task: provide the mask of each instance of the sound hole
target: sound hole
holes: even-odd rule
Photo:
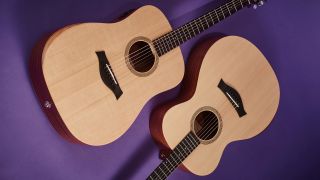
[[[148,72],[153,66],[155,63],[155,57],[152,51],[150,46],[147,42],[143,41],[138,41],[133,44],[132,45],[129,50],[129,57],[128,59],[131,66],[134,70],[139,72],[142,73]]]
[[[212,139],[216,135],[219,130],[219,121],[217,117],[214,112],[208,111],[201,111],[196,117],[194,123],[194,129],[195,133],[199,139],[204,140],[208,140]]]

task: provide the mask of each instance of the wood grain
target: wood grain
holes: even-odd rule
[[[182,55],[179,47],[159,58],[159,63],[156,70],[148,76],[142,77],[138,77],[131,72],[126,65],[124,57],[127,44],[133,39],[137,37],[145,37],[152,40],[164,34],[172,29],[166,18],[160,10],[152,6],[145,6],[138,9],[125,19],[119,22],[110,24],[104,23],[85,23],[73,25],[58,31],[50,37],[45,46],[42,55],[42,64],[43,74],[48,89],[53,101],[53,104],[66,127],[74,137],[83,143],[96,146],[110,143],[120,137],[131,125],[143,107],[150,98],[160,93],[176,86],[182,79],[184,72],[184,64]],[[112,92],[105,86],[100,77],[98,60],[94,52],[104,50],[121,87],[123,94],[117,101]]]
[[[158,123],[157,130],[151,129],[152,136],[163,146],[172,149],[177,145],[190,130],[190,124],[192,115],[200,108],[206,106],[212,107],[218,111],[222,119],[222,130],[217,140],[210,144],[200,144],[183,163],[183,167],[194,174],[201,175],[206,175],[212,172],[217,166],[219,162],[223,151],[230,142],[250,138],[262,132],[269,124],[272,120],[276,112],[279,102],[280,92],[278,82],[274,72],[266,59],[260,51],[252,44],[248,41],[242,38],[234,36],[229,36],[216,41],[209,49],[205,55],[201,65],[200,71],[194,70],[195,74],[189,76],[184,81],[184,87],[178,100],[171,102],[160,107],[153,112],[151,123]],[[247,114],[240,119],[231,104],[217,86],[221,78],[240,93]],[[195,65],[194,61],[199,61],[198,57],[203,53],[203,49],[199,52],[195,51],[189,60],[190,64]],[[190,67],[188,62],[187,69],[188,74]],[[194,92],[192,96],[186,90]],[[197,82],[190,84],[189,80]],[[151,128],[156,128],[156,127],[150,124]],[[159,121],[162,115],[162,121]]]

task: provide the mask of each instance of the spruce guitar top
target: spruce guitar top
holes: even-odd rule
[[[170,152],[162,162],[150,175],[147,179],[166,179],[174,169],[181,164],[183,168],[192,173],[203,176],[212,172],[217,166],[223,151],[228,144],[233,141],[251,138],[264,130],[272,120],[278,108],[280,94],[278,81],[272,68],[261,52],[252,44],[248,41],[242,38],[234,36],[228,36],[215,41],[208,41],[201,45],[192,53],[187,65],[185,78],[184,79],[182,89],[178,98],[155,109],[152,114],[150,127],[152,135],[162,148],[166,149]]]
[[[60,134],[71,141],[94,145],[103,145],[114,141],[127,131],[143,107],[150,98],[162,92],[174,87],[182,80],[184,72],[184,62],[179,46],[183,43],[245,7],[253,5],[261,4],[261,0],[232,0],[202,16],[193,20],[178,28],[173,30],[164,14],[154,6],[145,6],[138,9],[126,18],[118,22],[110,24],[102,23],[81,23],[68,26],[57,31],[39,43],[34,49],[32,54],[30,68],[32,83],[44,111],[55,128]]]

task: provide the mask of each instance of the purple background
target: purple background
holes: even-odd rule
[[[54,130],[41,110],[30,83],[28,68],[30,52],[37,40],[47,33],[69,24],[90,21],[109,22],[130,9],[139,7],[145,4],[152,4],[158,6],[167,16],[174,28],[199,15],[223,1],[217,0],[191,0],[179,1],[165,0],[161,1],[141,0],[124,0],[120,1],[94,0],[89,1],[67,0],[42,1],[30,0],[0,0],[0,7],[0,101],[0,179],[44,179],[53,180],[66,179],[89,180],[124,179],[144,179],[159,163],[158,150],[149,133],[149,117],[151,109],[156,105],[175,96],[177,89],[153,98],[144,109],[128,132],[114,143],[99,147],[94,147],[69,143],[60,137]],[[177,169],[168,179],[217,179],[221,180],[238,179],[254,180],[285,179],[320,179],[320,166],[320,137],[319,133],[320,119],[318,114],[320,86],[319,76],[320,58],[320,25],[319,21],[320,13],[320,0],[269,0],[265,6],[255,11],[251,9],[245,9],[206,32],[203,37],[214,32],[222,32],[227,34],[243,36],[257,45],[266,56],[273,67],[279,79],[281,90],[280,107],[273,122],[263,133],[253,139],[232,143],[226,149],[218,167],[211,175],[204,177],[199,177]],[[200,38],[196,38],[182,46],[183,54],[186,60],[191,49]]]

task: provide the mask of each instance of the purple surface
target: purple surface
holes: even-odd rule
[[[201,14],[205,10],[223,1],[197,0],[173,1],[129,0],[117,1],[95,0],[90,1],[62,0],[48,1],[0,0],[0,97],[0,180],[35,179],[58,180],[62,179],[93,180],[120,179],[144,179],[159,163],[157,147],[152,140],[149,133],[148,119],[152,108],[157,104],[173,97],[178,90],[175,90],[152,99],[144,109],[128,132],[114,143],[99,147],[93,147],[69,143],[63,139],[55,132],[42,112],[31,86],[27,67],[31,50],[36,41],[45,34],[68,24],[91,21],[108,22],[123,14],[127,10],[147,4],[157,5],[166,14],[172,25],[176,27]],[[216,32],[242,36],[256,44],[266,56],[276,72],[280,82],[281,92],[280,108],[272,124],[261,134],[253,139],[232,143],[226,149],[218,167],[210,176],[200,177],[178,170],[173,173],[169,179],[217,179],[221,180],[238,179],[252,180],[257,179],[265,180],[274,179],[320,179],[319,167],[320,137],[319,133],[320,119],[318,114],[320,85],[319,77],[320,57],[320,25],[319,21],[320,13],[320,1],[316,0],[305,1],[299,0],[270,0],[265,6],[257,10],[247,9],[242,11],[203,34],[206,35]],[[186,60],[191,49],[199,39],[199,37],[185,44],[182,49]]]

